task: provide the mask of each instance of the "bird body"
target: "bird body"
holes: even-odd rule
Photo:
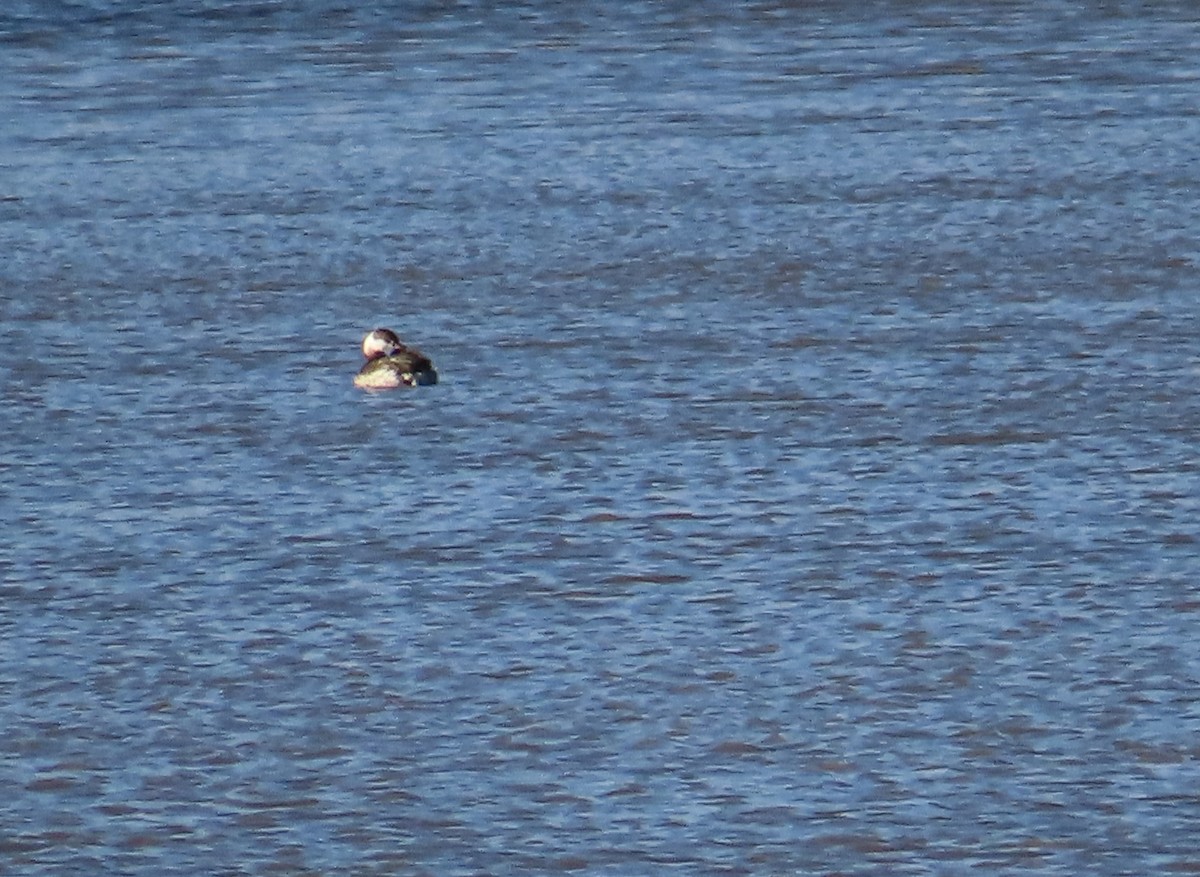
[[[436,384],[438,379],[437,373],[430,359],[418,350],[403,343],[392,330],[379,328],[367,333],[362,345],[363,353],[367,360],[354,379],[354,386],[366,389],[377,389]]]

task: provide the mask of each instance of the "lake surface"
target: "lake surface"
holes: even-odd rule
[[[1200,10],[1190,3],[913,3],[345,4],[332,1],[92,3],[14,3],[0,13],[0,776],[0,873],[24,875],[985,874],[1140,875],[1200,872],[1200,397]],[[434,357],[442,382],[419,390],[365,393],[351,387],[364,331],[385,324]]]

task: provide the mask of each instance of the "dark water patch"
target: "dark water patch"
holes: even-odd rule
[[[1052,440],[1055,436],[1049,434],[1008,432],[1003,431],[989,434],[947,434],[935,435],[930,438],[930,443],[936,446],[978,446],[1040,443]]]

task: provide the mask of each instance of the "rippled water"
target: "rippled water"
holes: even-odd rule
[[[1200,621],[1198,517],[1200,14],[1188,3],[516,4],[161,3],[138,10],[99,0],[59,7],[19,2],[0,14],[0,454],[0,781],[0,872],[18,874],[1150,874],[1200,871]],[[410,392],[362,393],[351,387],[362,332],[388,324],[435,358],[443,382]]]

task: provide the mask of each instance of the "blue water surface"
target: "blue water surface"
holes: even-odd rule
[[[1200,12],[1187,3],[549,3],[123,2],[9,3],[0,22],[0,614],[0,872],[24,875],[982,874],[1135,875],[1200,871],[1199,401]],[[386,324],[434,358],[442,381],[408,393],[353,389],[363,332]]]

